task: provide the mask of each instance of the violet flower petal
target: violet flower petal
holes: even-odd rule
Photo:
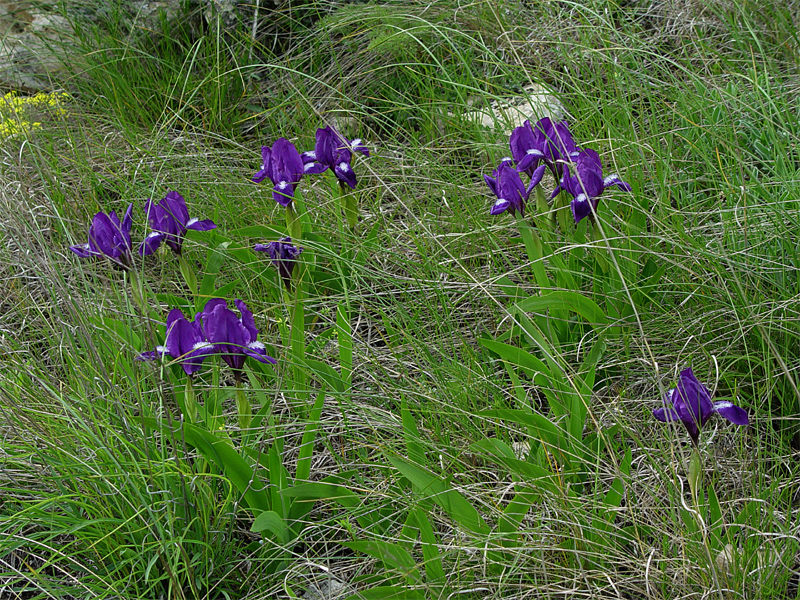
[[[341,161],[335,167],[334,171],[338,179],[348,185],[351,189],[355,189],[357,182],[355,174],[349,163],[345,161]]]
[[[749,425],[749,418],[747,412],[743,409],[735,405],[729,401],[719,401],[713,404],[715,412],[729,421],[737,425]]]
[[[139,256],[145,256],[150,255],[157,251],[166,236],[165,234],[154,231],[147,235],[145,239],[141,243],[139,247]]]
[[[207,219],[203,220],[192,218],[186,224],[186,229],[190,229],[196,231],[207,231],[212,230],[217,228],[216,224],[211,220]]]

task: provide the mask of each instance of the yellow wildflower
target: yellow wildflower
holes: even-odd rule
[[[6,138],[22,134],[26,134],[42,128],[42,121],[31,121],[31,112],[45,110],[54,115],[60,117],[67,116],[67,111],[62,107],[62,102],[68,99],[69,95],[65,93],[46,93],[40,92],[32,96],[19,96],[15,91],[4,94],[0,103],[0,137]]]

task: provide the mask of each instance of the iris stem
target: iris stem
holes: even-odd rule
[[[346,301],[337,305],[336,324],[337,342],[338,342],[341,377],[346,389],[350,387],[352,379],[353,362],[352,339],[352,334],[350,326],[348,307]]]
[[[351,231],[354,231],[358,222],[358,214],[357,201],[352,191],[346,190],[345,188],[341,188],[341,196],[342,208],[346,218],[349,227]]]
[[[193,297],[197,297],[197,279],[194,271],[183,255],[178,255],[179,264],[179,268],[182,276],[189,289],[189,290]]]
[[[252,419],[252,411],[251,406],[244,389],[241,379],[239,377],[236,383],[236,400],[239,426],[242,431],[249,429]]]
[[[185,388],[184,401],[186,416],[189,423],[198,423],[198,412],[195,394],[193,388],[192,376],[187,376]]]
[[[550,209],[547,198],[541,184],[534,188],[535,203],[537,214],[535,218],[536,224],[538,228],[547,242],[551,241],[551,234],[553,230],[554,223],[551,219]]]
[[[563,234],[565,234],[569,231],[571,212],[569,209],[569,203],[567,202],[568,194],[561,192],[555,198],[553,207],[558,224]]]
[[[596,262],[605,275],[609,272],[609,268],[608,261],[603,251],[604,249],[601,244],[604,240],[601,230],[593,221],[592,224],[592,228],[591,237],[592,241],[596,243],[594,255]],[[610,247],[607,252],[611,252]]]
[[[516,215],[518,227],[528,256],[537,286],[542,289],[546,289],[550,288],[550,282],[545,269],[543,261],[543,250],[541,241],[538,235],[523,216],[518,213]]]
[[[698,505],[699,492],[702,481],[702,462],[699,451],[697,447],[693,447],[689,463],[688,474],[688,480],[693,499],[695,506]]]
[[[298,244],[302,238],[302,223],[300,217],[296,212],[294,208],[294,202],[290,202],[286,207],[286,222],[289,235],[293,242],[293,243]]]
[[[132,269],[127,272],[130,278],[132,294],[132,298],[135,305],[141,312],[141,313],[146,315],[148,307],[145,302],[144,293],[144,286],[142,281],[140,280],[136,271]]]
[[[697,521],[700,531],[714,585],[721,599],[724,598],[720,584],[715,561],[712,555],[707,532],[707,528],[703,519],[700,501],[700,494],[703,490],[702,485],[703,475],[702,460],[698,446],[693,444],[692,453],[689,463],[688,472],[688,480],[693,501],[694,516]],[[703,500],[705,500],[705,494],[703,494]]]
[[[292,358],[293,375],[296,392],[301,399],[305,399],[306,390],[304,365],[305,355],[304,324],[305,325],[302,282],[305,265],[302,261],[296,265],[297,278],[295,282],[295,297],[291,313],[292,319],[290,333],[290,347]]]

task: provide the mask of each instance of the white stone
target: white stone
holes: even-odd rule
[[[561,102],[544,86],[537,84],[532,84],[524,87],[524,95],[502,100],[494,100],[486,107],[465,113],[464,117],[484,127],[502,131],[509,136],[514,129],[522,125],[525,120],[530,120],[532,124],[541,119],[547,117],[556,120],[561,120],[565,117],[566,112]]]

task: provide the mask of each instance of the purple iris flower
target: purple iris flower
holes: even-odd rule
[[[357,180],[351,165],[353,152],[358,152],[369,158],[369,150],[361,143],[361,139],[348,140],[332,127],[328,126],[317,130],[315,147],[313,151],[305,152],[301,155],[304,165],[305,173],[312,174],[322,173],[328,169],[332,169],[342,185],[347,185],[353,190],[356,186]]]
[[[282,279],[287,288],[291,288],[291,276],[296,262],[298,258],[303,251],[303,247],[297,247],[291,244],[291,237],[286,237],[278,241],[272,242],[265,244],[257,244],[253,250],[267,252],[274,266],[277,268]]]
[[[304,173],[303,161],[295,146],[285,138],[280,138],[273,143],[271,148],[267,146],[262,146],[262,168],[253,176],[252,181],[259,183],[268,177],[273,182],[273,199],[282,206],[288,206],[292,203],[294,192]]]
[[[680,420],[686,428],[693,442],[697,447],[701,428],[715,412],[736,425],[747,425],[749,421],[747,413],[741,408],[728,401],[720,401],[712,403],[709,390],[697,380],[690,367],[681,372],[677,387],[666,393],[663,399],[664,407],[654,410],[653,414],[659,421],[666,422]]]
[[[490,212],[493,216],[509,210],[514,215],[517,211],[524,216],[524,207],[532,190],[541,180],[546,166],[542,165],[535,170],[527,189],[523,183],[518,171],[511,166],[511,159],[505,158],[491,176],[484,175],[484,179],[497,198]]]
[[[132,244],[130,234],[132,223],[132,203],[127,209],[121,222],[114,210],[107,214],[100,212],[94,216],[88,234],[88,243],[79,245],[70,246],[70,250],[81,257],[104,256],[116,264],[126,269],[132,267]]]
[[[532,177],[540,163],[544,163],[550,170],[556,180],[560,180],[563,172],[563,163],[571,161],[580,150],[576,145],[565,120],[554,124],[550,117],[545,117],[532,126],[527,119],[522,126],[513,129],[509,140],[512,156],[519,172],[526,172]]]
[[[249,356],[262,363],[276,364],[276,360],[266,354],[266,348],[262,342],[257,341],[258,331],[255,326],[253,315],[247,308],[244,302],[238,299],[234,303],[241,313],[240,317],[227,307],[226,301],[222,299],[210,299],[202,311],[198,316],[201,321],[205,339],[214,346],[214,353],[221,355],[223,360],[234,370],[235,377],[240,380],[245,359]]]
[[[552,194],[554,198],[561,190],[565,190],[574,198],[571,203],[572,212],[576,224],[597,209],[600,196],[607,187],[616,186],[629,193],[632,188],[628,183],[624,182],[615,174],[603,178],[601,161],[597,151],[590,149],[586,149],[579,152],[572,162],[575,170],[575,175],[570,177],[570,172],[565,170],[561,181]]]
[[[145,210],[152,229],[153,230],[140,245],[139,250],[140,256],[149,255],[156,251],[163,241],[178,255],[181,255],[182,247],[187,230],[206,231],[217,228],[211,220],[199,220],[195,218],[190,219],[184,198],[177,191],[170,191],[159,203],[154,204],[152,200],[148,199]]]
[[[176,308],[170,311],[167,317],[166,326],[166,337],[164,345],[156,347],[155,351],[145,352],[137,356],[137,360],[154,360],[165,355],[180,361],[182,367],[187,375],[192,375],[199,371],[205,358],[214,353],[214,346],[206,340],[199,322],[196,318],[192,323],[186,319],[181,310]]]

